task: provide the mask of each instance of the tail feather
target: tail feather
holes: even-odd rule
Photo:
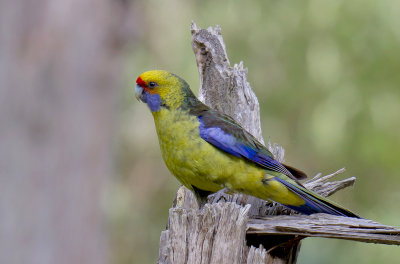
[[[304,200],[305,204],[300,206],[286,205],[285,203],[284,205],[292,209],[308,215],[316,213],[325,213],[334,215],[361,218],[361,217],[325,198],[301,186],[292,184],[282,179],[275,177],[275,179],[284,185]]]

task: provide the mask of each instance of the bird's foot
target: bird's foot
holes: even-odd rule
[[[223,202],[227,202],[231,200],[231,195],[227,193],[231,193],[232,191],[228,188],[224,187],[226,188],[224,188],[213,194],[209,195],[208,200],[209,203],[217,203],[222,201]]]

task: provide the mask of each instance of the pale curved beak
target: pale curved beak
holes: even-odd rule
[[[137,84],[136,83],[135,92],[135,98],[136,96],[137,100],[141,100],[142,92],[143,94],[143,88]]]

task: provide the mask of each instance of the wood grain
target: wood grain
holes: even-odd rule
[[[209,203],[200,212],[193,194],[183,186],[178,190],[174,204],[174,208],[170,208],[168,229],[161,234],[159,263],[246,263],[250,264],[261,263],[275,264],[296,263],[302,239],[306,237],[321,237],[345,239],[366,242],[398,245],[400,230],[368,220],[318,214],[309,216],[301,215],[274,202],[263,200],[243,194],[229,194],[221,191],[209,197]],[[192,45],[199,71],[200,79],[199,99],[211,107],[231,116],[263,143],[261,130],[258,101],[247,80],[247,71],[241,62],[231,67],[219,27],[202,29],[191,23]],[[355,177],[337,181],[331,181],[333,177],[345,172],[344,168],[324,177],[320,174],[304,183],[306,187],[324,196],[329,196],[342,189],[354,185]],[[284,149],[277,144],[268,142],[268,147],[278,161],[284,162]]]
[[[385,244],[396,245],[400,245],[400,229],[394,227],[388,226],[366,219],[361,219],[337,216],[326,214],[315,214],[310,216],[302,215],[284,216],[286,215],[265,217],[254,219],[249,219],[247,234],[268,235],[300,235],[306,237],[317,237],[334,238],[358,241],[363,242]]]

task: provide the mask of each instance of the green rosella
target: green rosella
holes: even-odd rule
[[[184,80],[174,74],[164,71],[156,70],[143,73],[138,77],[135,92],[137,98],[147,104],[153,115],[163,158],[169,170],[183,185],[193,191],[200,203],[204,202],[208,195],[225,188],[235,192],[245,193],[266,200],[272,200],[304,214],[323,213],[353,217],[358,216],[321,196],[305,188],[298,180],[306,177],[304,173],[287,165],[279,163],[268,149],[230,117],[215,111],[198,100]]]

